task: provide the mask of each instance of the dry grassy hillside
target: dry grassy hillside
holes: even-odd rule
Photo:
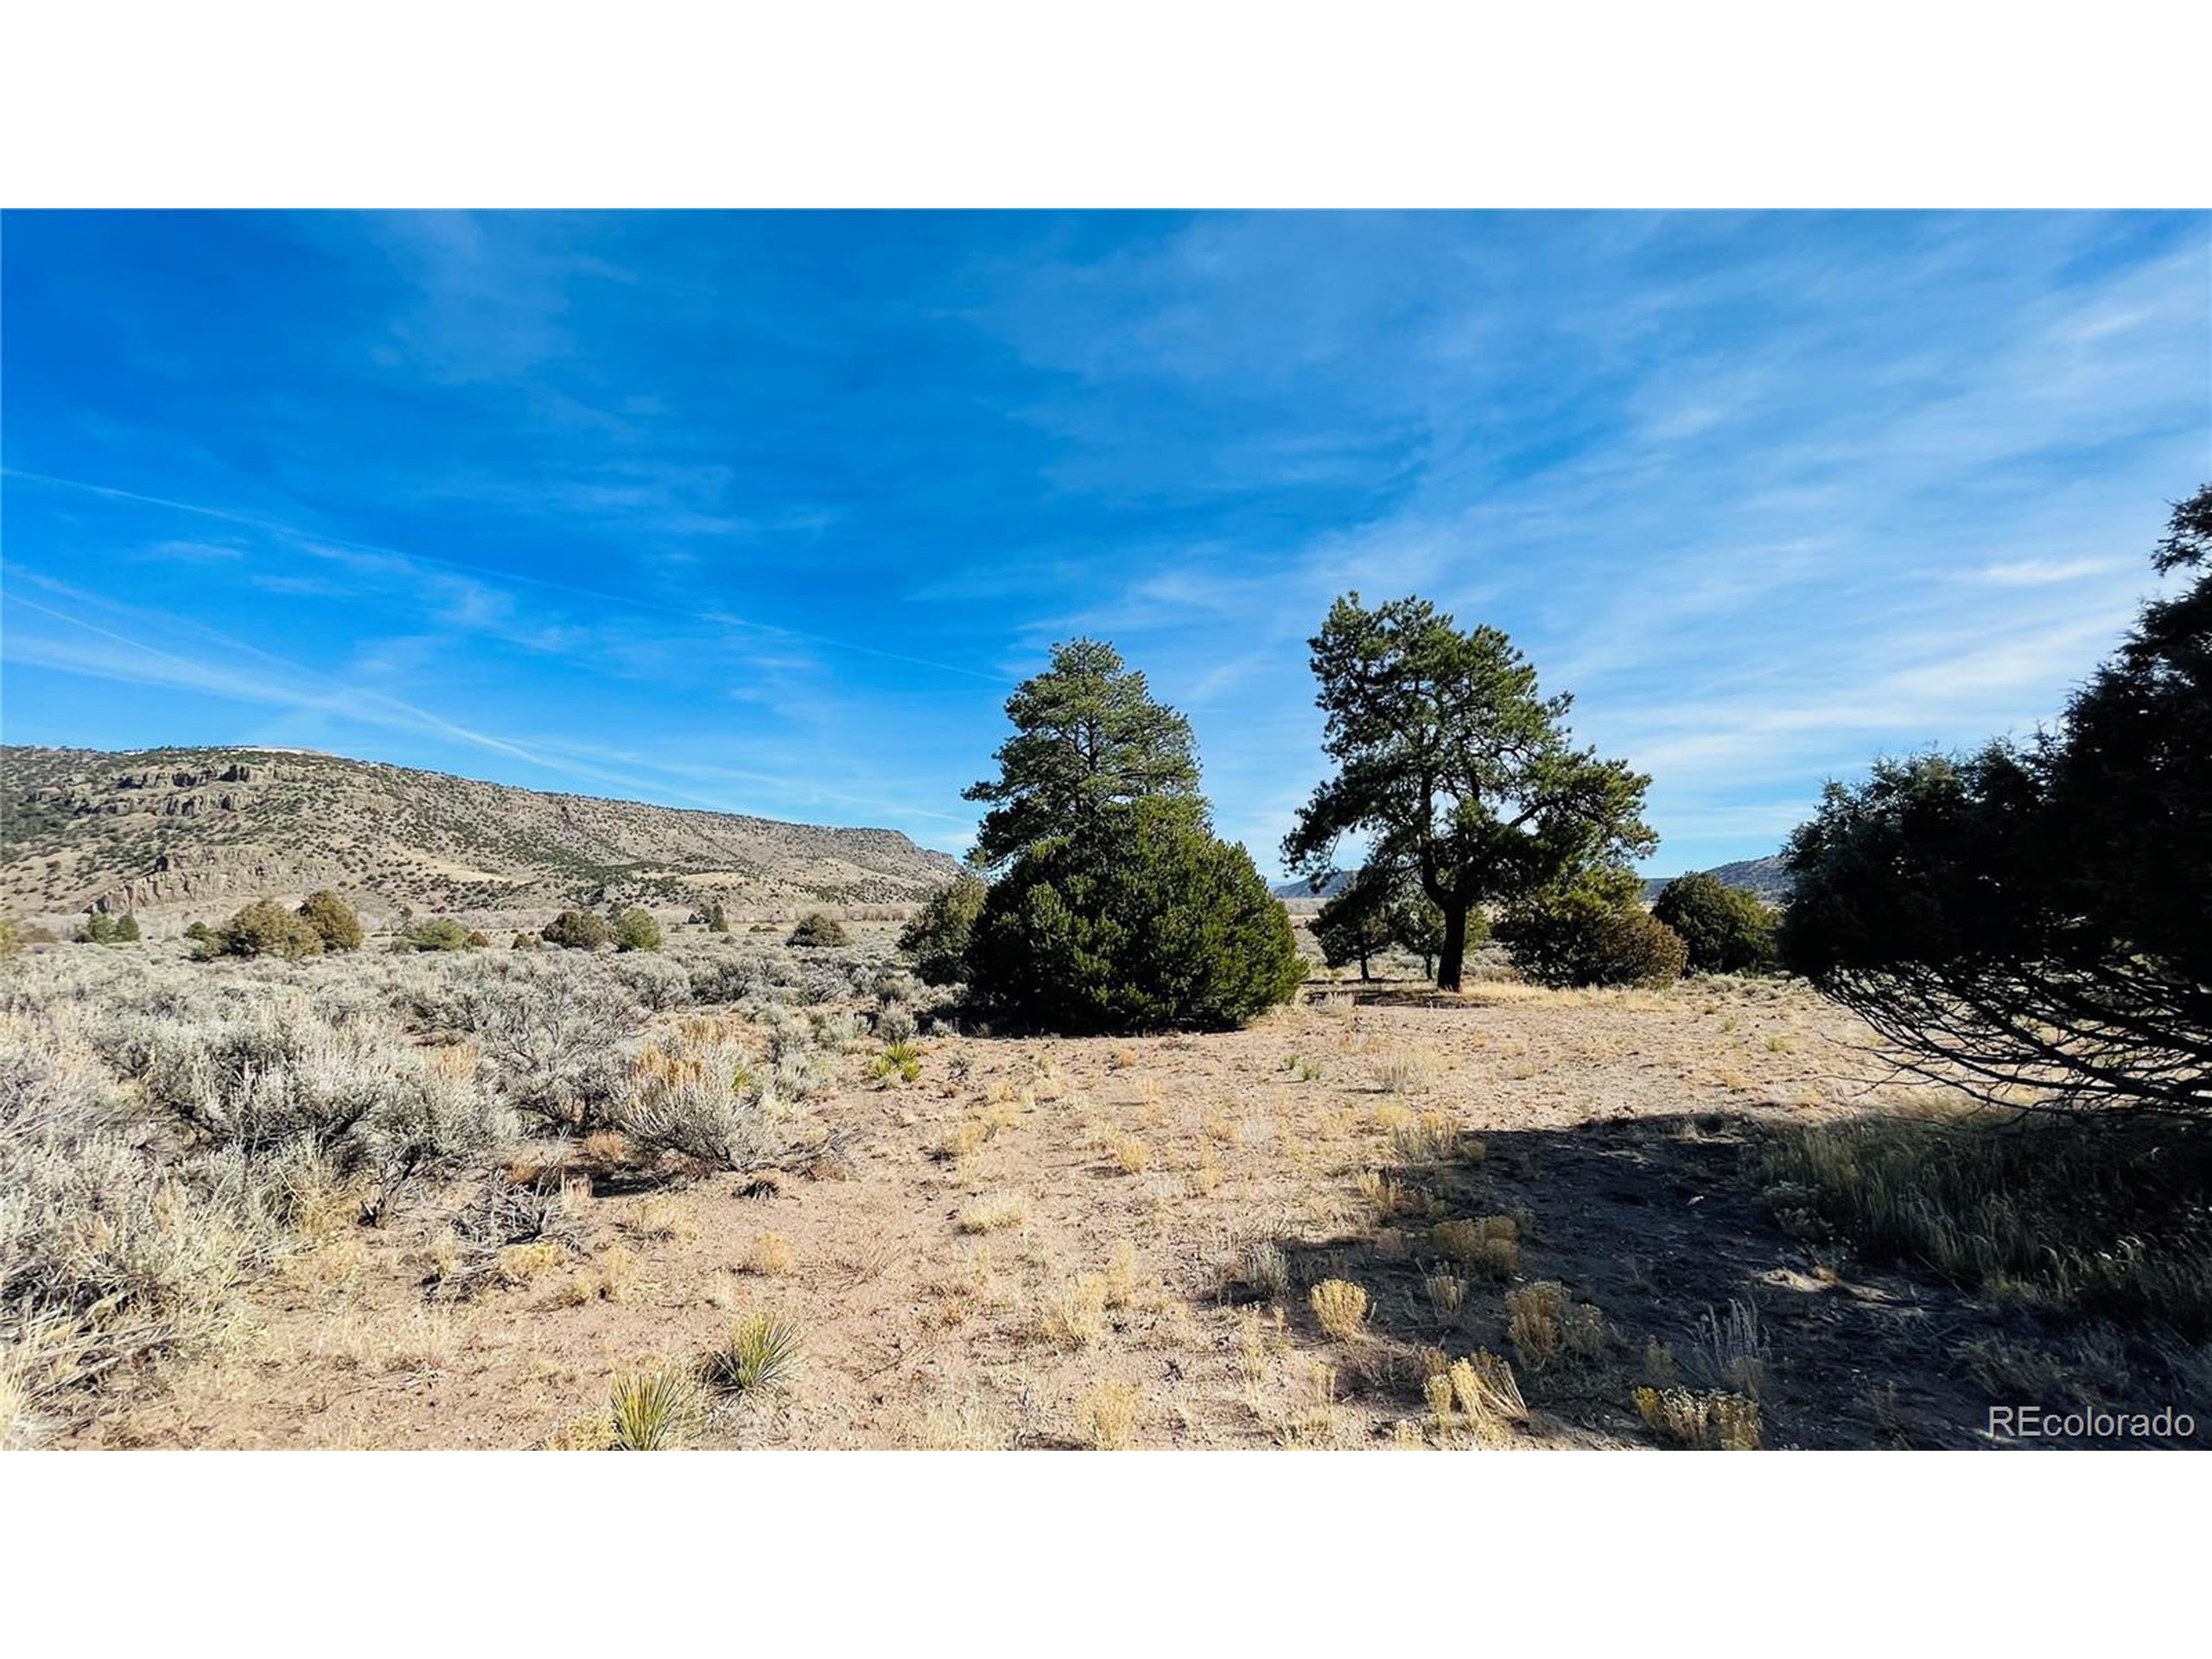
[[[328,886],[375,913],[409,905],[418,911],[490,914],[621,902],[690,907],[717,897],[738,912],[817,902],[846,906],[908,903],[925,896],[956,870],[955,861],[889,830],[810,826],[735,815],[537,791],[308,752],[243,748],[175,748],[116,753],[11,747],[0,751],[1,912],[32,919],[67,918],[91,909],[137,912],[157,933],[267,894],[291,898]]]

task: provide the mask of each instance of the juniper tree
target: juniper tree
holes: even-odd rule
[[[1393,885],[1387,875],[1362,869],[1349,879],[1342,888],[1322,906],[1311,928],[1329,967],[1338,967],[1357,960],[1362,981],[1370,979],[1370,958],[1386,950],[1393,941]]]
[[[1464,632],[1428,601],[1413,596],[1367,608],[1355,592],[1337,601],[1311,647],[1319,706],[1327,716],[1324,748],[1338,770],[1317,788],[1283,845],[1285,861],[1310,874],[1328,868],[1339,840],[1351,834],[1368,838],[1371,861],[1408,871],[1443,917],[1436,982],[1447,991],[1459,988],[1471,914],[1480,904],[1520,900],[1588,870],[1622,867],[1657,843],[1641,816],[1649,778],[1568,741],[1568,695],[1541,696],[1535,670],[1500,630],[1483,626]]]
[[[963,798],[992,804],[981,824],[972,860],[984,870],[1000,869],[1027,848],[1096,823],[1107,810],[1142,800],[1177,802],[1193,824],[1204,823],[1204,809],[1192,729],[1185,716],[1152,698],[1142,671],[1128,670],[1111,644],[1080,638],[1053,647],[1051,666],[1018,686],[1005,708],[1017,731],[996,752],[1000,777],[969,786]]]
[[[2196,571],[2190,586],[2148,603],[2120,650],[2070,701],[2063,726],[2026,744],[1993,742],[1972,755],[1926,754],[1877,763],[1861,785],[1829,785],[1819,813],[1794,833],[1786,855],[1795,886],[1781,928],[1783,960],[1890,1039],[1908,1069],[2004,1103],[2026,1090],[2050,1103],[2202,1112],[2212,1104],[2212,485],[2177,506],[2153,562],[2159,572]]]

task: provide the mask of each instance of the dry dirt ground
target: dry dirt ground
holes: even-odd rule
[[[427,1300],[442,1194],[378,1228],[342,1227],[254,1290],[246,1319],[213,1356],[171,1365],[72,1438],[76,1445],[241,1447],[532,1447],[603,1407],[613,1376],[646,1355],[696,1362],[743,1313],[773,1311],[803,1328],[806,1357],[792,1383],[720,1405],[687,1442],[702,1447],[1352,1447],[1468,1445],[1474,1438],[1432,1411],[1423,1384],[1441,1362],[1486,1349],[1513,1360],[1530,1413],[1504,1440],[1535,1446],[1655,1446],[1630,1395],[1674,1366],[1694,1381],[1703,1320],[1757,1319],[1764,1442],[1770,1447],[1976,1444],[1988,1397],[1951,1356],[1998,1317],[1933,1280],[1820,1262],[1766,1217],[1738,1169],[1742,1138],[1761,1117],[1859,1110],[1871,1065],[1848,1019],[1789,985],[1693,981],[1669,992],[1546,993],[1503,984],[1446,999],[1419,987],[1316,983],[1306,1001],[1234,1034],[1087,1040],[923,1036],[919,1081],[888,1087],[868,1077],[872,1050],[851,1053],[823,1118],[848,1138],[843,1167],[760,1193],[729,1174],[649,1191],[602,1179],[584,1203],[588,1250],[460,1302]],[[1595,1344],[1540,1367],[1508,1334],[1507,1292],[1543,1280],[1603,1315]],[[1504,1281],[1454,1271],[1437,1247],[1435,1222],[1501,1215],[1516,1224],[1520,1260]],[[1317,1324],[1309,1287],[1333,1278],[1362,1287],[1370,1308],[1356,1334],[1332,1337]]]

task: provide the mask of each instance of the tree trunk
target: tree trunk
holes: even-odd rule
[[[1370,980],[1370,963],[1368,952],[1363,949],[1359,954],[1360,979],[1363,983]]]
[[[1468,905],[1461,903],[1443,906],[1445,926],[1438,962],[1436,982],[1439,990],[1458,992],[1461,988],[1462,969],[1466,944]]]

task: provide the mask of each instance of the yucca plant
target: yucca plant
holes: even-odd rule
[[[692,1378],[683,1369],[668,1362],[639,1367],[618,1376],[609,1398],[608,1414],[612,1424],[611,1449],[624,1451],[658,1451],[676,1448],[697,1426],[702,1414],[702,1403]]]
[[[733,1323],[726,1343],[709,1357],[707,1368],[709,1380],[717,1388],[737,1393],[781,1387],[793,1378],[803,1358],[804,1339],[798,1323],[782,1316],[758,1313]]]
[[[918,1080],[921,1071],[919,1051],[910,1042],[902,1040],[889,1044],[874,1063],[874,1072],[877,1078],[887,1082],[895,1078],[902,1084],[912,1084]]]

